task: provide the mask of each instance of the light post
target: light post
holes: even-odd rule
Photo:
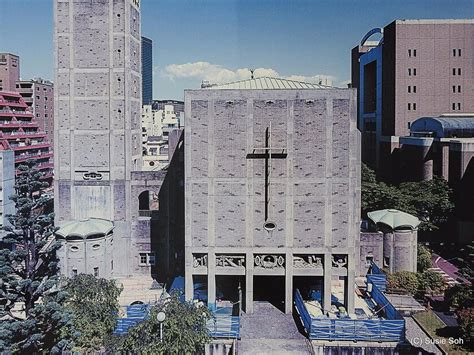
[[[160,324],[160,343],[164,342],[163,341],[163,323],[166,318],[166,314],[164,312],[160,311],[157,315],[157,320]]]

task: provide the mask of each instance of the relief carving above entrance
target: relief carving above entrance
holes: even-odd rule
[[[284,268],[285,264],[285,257],[282,255],[273,255],[259,254],[254,256],[254,261],[255,267],[260,268],[269,269],[273,269]]]

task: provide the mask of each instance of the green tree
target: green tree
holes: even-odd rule
[[[0,250],[0,321],[0,352],[5,351],[28,353],[45,352],[56,352],[66,349],[69,345],[68,340],[62,340],[62,329],[68,326],[68,316],[62,307],[65,296],[64,292],[58,290],[58,268],[56,251],[61,245],[54,240],[53,214],[46,212],[52,198],[43,191],[49,185],[41,180],[42,173],[35,167],[35,162],[30,161],[18,167],[19,172],[15,180],[15,194],[10,199],[15,202],[16,214],[7,216],[10,225],[2,227],[6,234],[2,242],[6,247]]]
[[[401,271],[387,275],[387,285],[390,290],[395,291],[404,291],[409,294],[415,294],[418,289],[419,285],[419,280],[418,282],[417,274],[412,272],[406,271]]]
[[[104,346],[106,337],[112,333],[114,329],[119,309],[118,298],[123,288],[117,286],[114,280],[108,280],[101,278],[97,278],[91,275],[81,274],[65,281],[64,289],[68,295],[67,301],[65,307],[71,314],[73,329],[73,333],[69,335],[75,338],[75,347],[82,351],[98,350]]]
[[[462,334],[462,338],[467,342],[471,349],[474,344],[474,307],[469,307],[465,308],[458,309],[456,313],[458,320],[459,326]]]
[[[446,284],[442,276],[438,273],[432,270],[427,270],[423,272],[416,274],[418,278],[418,285],[419,293],[424,294],[428,293],[433,294],[438,294],[442,292],[446,288]]]
[[[420,230],[434,230],[439,228],[442,224],[446,222],[454,207],[452,200],[452,190],[444,179],[437,177],[427,181],[402,183],[398,186],[391,185],[383,182],[377,181],[374,171],[362,163],[361,176],[362,176],[361,187],[361,206],[363,218],[367,215],[367,212],[383,209],[397,209],[416,216],[420,219],[421,223],[419,227]]]
[[[167,301],[152,307],[149,318],[130,329],[117,350],[122,351],[133,351],[141,353],[158,354],[197,354],[204,352],[204,345],[211,340],[207,326],[207,321],[212,318],[212,314],[205,306],[198,306],[190,302],[180,302],[178,293],[174,293]],[[166,314],[166,318],[163,323],[163,342],[160,341],[160,324],[157,319],[157,314],[162,311]]]
[[[420,274],[421,273],[432,267],[432,259],[431,261],[432,256],[431,251],[422,244],[418,242],[417,251],[417,270]]]
[[[449,306],[456,309],[468,307],[474,307],[474,292],[471,285],[464,285],[458,284],[445,290],[445,300]]]

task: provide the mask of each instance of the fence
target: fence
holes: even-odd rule
[[[377,286],[377,287],[380,291],[384,292],[386,291],[387,279],[386,275],[376,264],[372,262],[371,265],[370,270],[371,274],[367,274],[367,282]]]
[[[383,341],[400,342],[404,340],[405,336],[405,321],[402,319],[341,319],[319,318],[313,318],[307,310],[300,292],[297,288],[294,295],[295,305],[309,338],[313,340],[327,340],[331,341],[336,340],[361,341]],[[386,299],[380,291],[375,287],[373,288],[380,292],[377,296],[381,295]],[[379,301],[384,301],[380,297]],[[386,303],[384,307],[389,307]],[[387,301],[392,308],[393,306]]]
[[[208,320],[207,325],[209,331],[212,337],[217,338],[240,338],[240,320],[239,316],[235,316],[224,314],[215,314],[212,319]]]

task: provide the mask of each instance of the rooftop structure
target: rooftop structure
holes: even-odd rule
[[[15,92],[0,92],[0,139],[4,150],[13,150],[15,154],[15,166],[18,167],[21,163],[30,159],[35,160],[39,169],[43,171],[45,180],[51,182],[52,178],[52,169],[53,165],[51,159],[52,155],[51,146],[46,138],[46,134],[40,128],[28,106],[20,94]]]
[[[262,90],[273,90],[296,89],[314,89],[331,88],[331,87],[319,84],[311,83],[279,78],[267,77],[259,77],[230,83],[222,84],[203,84],[202,87],[208,89],[229,89]]]

